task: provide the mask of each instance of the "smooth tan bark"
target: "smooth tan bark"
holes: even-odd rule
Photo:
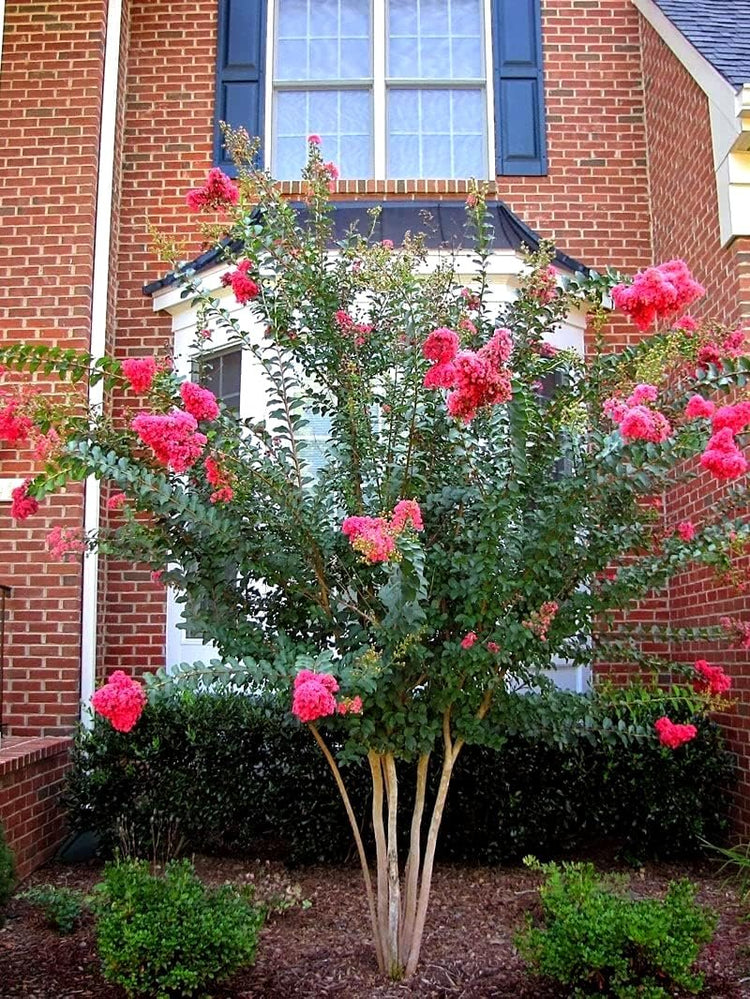
[[[385,887],[387,880],[387,847],[383,817],[384,791],[383,779],[382,756],[370,750],[368,757],[372,778],[372,818],[376,852],[377,929],[378,940],[376,949],[382,954],[384,970],[388,970],[388,961],[386,944],[388,920],[388,908]]]
[[[424,809],[430,752],[422,755],[418,759],[414,807],[412,814],[409,851],[404,877],[405,887],[402,924],[399,945],[401,963],[405,966],[411,948],[416,911],[421,859],[421,829]]]
[[[343,801],[354,837],[364,878],[366,895],[373,933],[378,965],[381,972],[386,972],[384,957],[382,950],[375,902],[370,871],[359,828],[342,776],[334,758],[325,742],[314,724],[310,724],[309,727],[324,755],[332,772]]]
[[[401,909],[400,874],[398,856],[397,825],[398,790],[397,774],[395,760],[392,754],[386,754],[383,758],[383,768],[387,796],[388,818],[387,857],[387,901],[388,920],[386,946],[390,977],[394,980],[403,976],[403,968],[399,953],[399,944]]]

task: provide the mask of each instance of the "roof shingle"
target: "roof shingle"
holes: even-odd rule
[[[656,0],[657,5],[672,22],[703,56],[737,89],[750,80],[750,0]]]

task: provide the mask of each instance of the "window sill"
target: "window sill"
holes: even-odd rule
[[[367,179],[369,180],[340,180],[335,183],[332,193],[332,199],[343,196],[362,195],[373,197],[392,195],[421,197],[425,195],[446,195],[465,196],[470,190],[472,181],[461,179],[436,180],[414,179],[390,180]],[[305,181],[279,181],[281,194],[292,197],[305,195],[306,189]],[[489,198],[496,196],[495,179],[479,182],[487,184]]]

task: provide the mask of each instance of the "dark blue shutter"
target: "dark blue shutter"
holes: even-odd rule
[[[547,171],[542,53],[540,0],[492,0],[495,122],[496,140],[496,170],[498,175],[543,175]]]
[[[217,66],[215,108],[214,163],[233,176],[235,169],[224,148],[219,122],[224,121],[236,128],[242,126],[253,136],[262,136],[264,115],[264,83],[266,15],[266,0],[219,0],[218,11]]]

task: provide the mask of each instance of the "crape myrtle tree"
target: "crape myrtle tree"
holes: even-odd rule
[[[743,434],[750,423],[750,402],[740,401],[750,362],[744,354],[744,333],[696,323],[684,310],[704,293],[681,260],[646,269],[631,279],[608,273],[562,278],[545,247],[530,257],[515,300],[497,304],[487,278],[493,238],[479,186],[466,199],[467,231],[474,243],[459,281],[455,255],[427,253],[418,236],[398,247],[352,232],[335,243],[329,189],[335,173],[313,135],[309,146],[304,217],[285,201],[269,176],[244,160],[236,183],[215,170],[186,200],[223,251],[225,294],[217,297],[189,266],[173,266],[198,315],[194,362],[199,372],[218,329],[249,351],[265,381],[267,418],[242,420],[196,381],[180,379],[166,358],[132,358],[123,362],[32,344],[4,346],[0,438],[35,450],[41,470],[14,493],[12,517],[33,517],[45,496],[92,474],[106,483],[115,525],[92,536],[55,528],[49,548],[58,560],[96,548],[146,565],[189,606],[190,626],[216,645],[223,661],[179,670],[183,679],[279,693],[321,746],[342,795],[361,860],[379,969],[394,978],[415,973],[426,919],[438,832],[455,762],[466,742],[501,746],[508,705],[556,663],[590,663],[593,657],[654,665],[639,649],[644,635],[627,623],[626,609],[696,563],[732,575],[749,534]],[[633,347],[614,353],[597,334],[589,357],[550,346],[549,336],[573,308],[589,309],[593,330],[600,329],[608,294],[645,334]],[[665,524],[660,498],[664,490],[704,469],[727,483],[725,497],[700,523]],[[658,660],[659,670],[675,675],[674,698],[690,698],[695,712],[716,709],[730,685],[720,666]],[[118,671],[94,696],[94,706],[120,729],[129,730],[163,677],[141,685]],[[375,861],[371,871],[340,763],[366,756],[371,774]],[[617,739],[660,739],[668,753],[696,735],[696,727],[663,717],[652,731],[621,724]],[[408,849],[398,853],[399,774],[415,769]],[[86,406],[86,386],[101,380],[126,394],[123,416]],[[322,467],[313,467],[306,428],[310,412],[330,423]],[[724,620],[699,635],[750,643],[745,624]],[[71,387],[50,396],[21,373],[57,372]],[[431,756],[440,762],[436,796],[427,796]],[[581,730],[597,724],[588,706],[580,717]],[[714,402],[721,390],[732,404]]]

